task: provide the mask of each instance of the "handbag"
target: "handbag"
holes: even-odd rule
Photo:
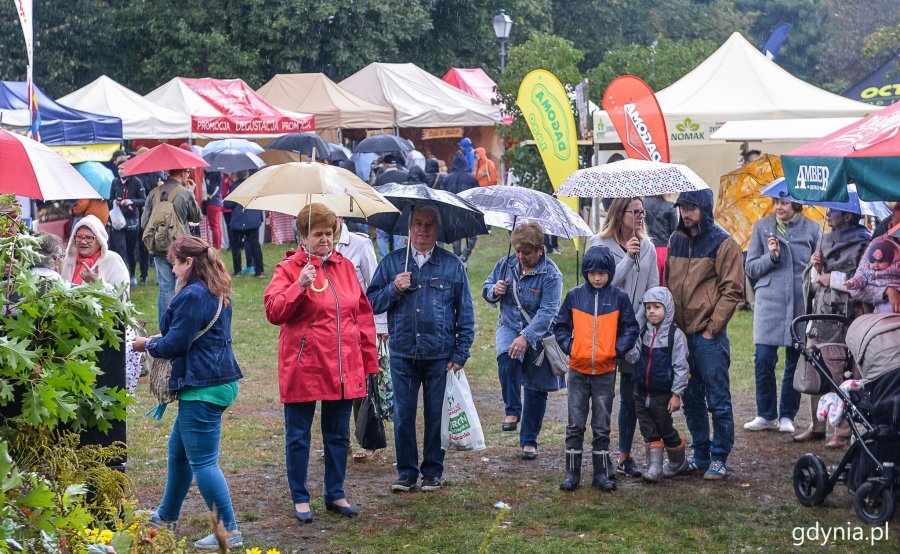
[[[569,367],[569,357],[564,353],[553,335],[552,334],[541,338],[542,347],[540,354],[535,358],[534,365],[539,366],[548,365],[553,375],[559,376],[563,376],[567,374]],[[515,282],[512,287],[513,296],[518,309],[525,319],[530,324],[532,320],[531,316],[524,310],[519,299]]]
[[[367,376],[367,393],[364,398],[357,417],[355,435],[361,447],[367,450],[376,450],[386,448],[387,444],[379,397],[374,374]]]
[[[162,358],[152,358],[152,363],[149,370],[149,379],[151,392],[158,402],[157,406],[149,411],[148,416],[152,411],[154,419],[161,419],[165,411],[167,405],[176,399],[177,395],[175,391],[170,390],[169,385],[172,369],[172,363],[170,359]],[[198,333],[193,339],[192,344],[208,332],[218,319],[221,313],[223,306],[223,299],[219,298],[217,310],[214,316],[207,326]]]
[[[809,356],[827,369],[835,383],[839,385],[844,381],[851,378],[855,372],[855,364],[853,358],[845,344],[831,343],[824,343],[817,345],[810,345],[807,350]],[[797,392],[813,395],[820,395],[828,392],[832,389],[805,355],[799,359],[794,375],[793,386]]]

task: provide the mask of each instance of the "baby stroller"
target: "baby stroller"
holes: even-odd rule
[[[834,392],[845,405],[844,417],[849,421],[853,439],[846,453],[830,475],[821,459],[813,454],[805,454],[796,463],[793,472],[794,491],[801,504],[808,507],[821,505],[838,482],[844,482],[854,495],[854,507],[859,519],[870,524],[882,524],[893,517],[900,492],[900,473],[894,467],[900,460],[900,314],[867,314],[852,321],[837,315],[807,315],[796,318],[791,325],[792,339],[806,361],[813,366],[821,378],[825,392]],[[844,367],[850,369],[856,366],[865,385],[863,389],[847,392],[840,388],[817,346],[807,348],[797,330],[798,324],[815,320],[827,320],[849,324],[846,338],[847,354]]]

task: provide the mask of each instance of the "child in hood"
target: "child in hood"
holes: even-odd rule
[[[640,334],[640,338],[626,357],[627,361],[635,365],[632,374],[634,389],[633,397],[642,435],[646,444],[648,467],[643,473],[643,478],[649,482],[658,482],[661,476],[673,477],[685,469],[687,463],[685,457],[685,444],[674,427],[672,414],[680,409],[682,394],[687,385],[689,372],[687,339],[684,334],[674,323],[674,301],[670,291],[664,287],[653,287],[644,294],[643,302],[646,313],[646,322]],[[668,462],[663,463],[663,446],[668,451]]]
[[[844,286],[854,297],[859,291],[868,287],[892,287],[900,290],[900,246],[890,238],[884,236],[872,241],[866,252],[865,262],[861,263],[853,278],[845,281]],[[888,313],[892,311],[890,302],[886,300],[875,305],[875,313]]]
[[[615,490],[615,466],[609,455],[610,424],[616,377],[616,359],[625,355],[634,347],[639,331],[630,300],[625,292],[611,283],[615,274],[615,261],[608,247],[594,246],[587,251],[584,258],[583,273],[586,283],[574,288],[567,293],[553,327],[555,337],[563,351],[569,355],[568,400],[568,425],[566,431],[566,478],[560,486],[561,490],[573,490],[580,485],[583,440],[588,413],[591,410],[593,479],[592,486],[605,491]]]

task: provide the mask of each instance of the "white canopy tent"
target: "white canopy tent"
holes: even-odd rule
[[[97,80],[57,100],[62,104],[83,111],[117,117],[122,120],[124,139],[175,139],[189,137],[191,129],[191,121],[190,116],[167,109],[150,101],[106,76],[101,76]]]
[[[709,136],[713,140],[736,141],[810,141],[823,137],[860,120],[859,116],[847,118],[829,118],[728,121]]]
[[[492,126],[501,121],[499,108],[467,94],[411,63],[400,64],[372,63],[339,83],[342,88],[369,102],[394,109],[394,125],[398,127],[430,128],[462,126],[468,127]]]
[[[665,116],[670,148],[670,162],[688,165],[716,190],[720,176],[737,167],[739,151],[736,145],[713,140],[711,135],[727,122],[750,120],[774,121],[776,126],[789,127],[793,120],[828,118],[860,118],[876,109],[871,105],[851,100],[818,88],[795,77],[769,59],[736,31],[720,48],[693,70],[670,86],[655,94]],[[773,134],[766,146],[750,145],[773,154],[781,154],[806,142],[805,138],[787,136],[781,140]],[[614,129],[601,127],[594,139],[601,143],[620,142]],[[758,139],[749,135],[743,139],[728,139],[753,141]],[[600,122],[610,121],[605,112]],[[782,135],[795,134],[786,129]]]

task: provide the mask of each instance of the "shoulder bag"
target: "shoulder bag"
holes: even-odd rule
[[[542,348],[540,353],[535,359],[534,364],[538,366],[544,365],[545,361],[549,366],[553,374],[557,376],[563,376],[567,374],[569,366],[569,357],[564,353],[553,335],[552,334],[541,338]],[[524,310],[519,299],[517,291],[517,284],[514,278],[511,286],[514,299],[518,309],[529,325],[532,320],[531,316]]]
[[[175,400],[177,396],[175,391],[170,390],[169,385],[172,369],[172,364],[170,359],[162,358],[152,358],[152,363],[149,372],[149,377],[151,393],[157,400],[159,404],[148,412],[148,416],[152,411],[154,419],[161,419],[165,411],[167,405]],[[221,313],[223,306],[223,299],[219,298],[217,310],[214,316],[207,326],[198,333],[193,339],[192,344],[208,332],[218,319]]]

